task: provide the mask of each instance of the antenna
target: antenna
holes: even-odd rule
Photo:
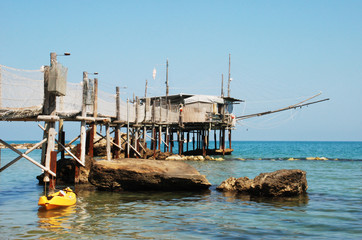
[[[223,73],[222,75],[221,88],[221,97],[224,97],[224,93],[223,84]]]
[[[168,77],[168,58],[166,61],[166,96],[170,95],[169,94],[169,90]]]
[[[230,52],[229,54],[229,64],[228,79],[228,97],[230,97],[230,84],[231,80],[230,73],[231,57]]]

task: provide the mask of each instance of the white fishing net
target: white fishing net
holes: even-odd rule
[[[44,92],[43,88],[44,84],[44,75],[42,69],[34,70],[22,70],[0,65],[0,109],[16,110],[27,109],[38,109],[42,108],[43,102]]]

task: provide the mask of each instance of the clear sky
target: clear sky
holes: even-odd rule
[[[2,0],[0,19],[0,64],[21,69],[38,69],[43,65],[49,65],[49,52],[71,52],[71,56],[57,59],[69,68],[68,82],[82,82],[82,71],[99,72],[100,89],[114,94],[116,86],[127,86],[121,96],[124,100],[132,95],[143,96],[145,80],[149,81],[149,95],[165,94],[165,60],[169,59],[170,94],[191,93],[220,95],[221,73],[226,80],[228,72],[228,54],[231,53],[231,96],[246,100],[246,104],[235,106],[236,115],[286,106],[323,91],[321,98],[332,98],[328,101],[299,110],[258,119],[250,119],[238,126],[233,136],[233,140],[295,140],[362,141],[362,1],[204,1],[67,1],[25,1]],[[34,123],[14,123],[0,122],[0,138],[8,140],[27,139],[39,140],[43,133]],[[79,132],[79,124],[69,124],[69,131],[66,126],[68,140]],[[157,68],[156,80],[152,79],[152,68]]]

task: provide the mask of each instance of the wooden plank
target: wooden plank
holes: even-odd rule
[[[58,121],[60,120],[59,116],[53,115],[39,115],[38,117],[37,115],[37,120],[42,121],[53,122]]]
[[[110,122],[111,120],[110,118],[100,117],[92,117],[80,116],[76,116],[76,120],[78,120],[90,122]]]

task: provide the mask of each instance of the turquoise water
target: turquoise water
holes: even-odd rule
[[[34,177],[42,172],[34,165],[23,159],[0,174],[0,239],[179,239],[351,239],[362,239],[362,142],[233,142],[234,154],[221,161],[188,162],[205,175],[212,185],[209,191],[199,193],[181,192],[155,192],[117,193],[89,191],[76,188],[78,201],[75,206],[59,210],[44,212],[38,210],[37,201],[43,190]],[[253,178],[262,172],[268,172],[280,169],[297,169],[306,170],[309,188],[307,196],[281,199],[253,198],[218,192],[214,189],[225,179],[232,176],[237,177],[247,176]],[[1,167],[14,158],[17,154],[5,149],[1,149]],[[326,161],[308,160],[290,161],[284,160],[292,157],[302,159],[310,157],[324,157],[330,159]],[[39,161],[40,151],[36,150],[29,155]],[[242,161],[238,158],[251,159]]]

